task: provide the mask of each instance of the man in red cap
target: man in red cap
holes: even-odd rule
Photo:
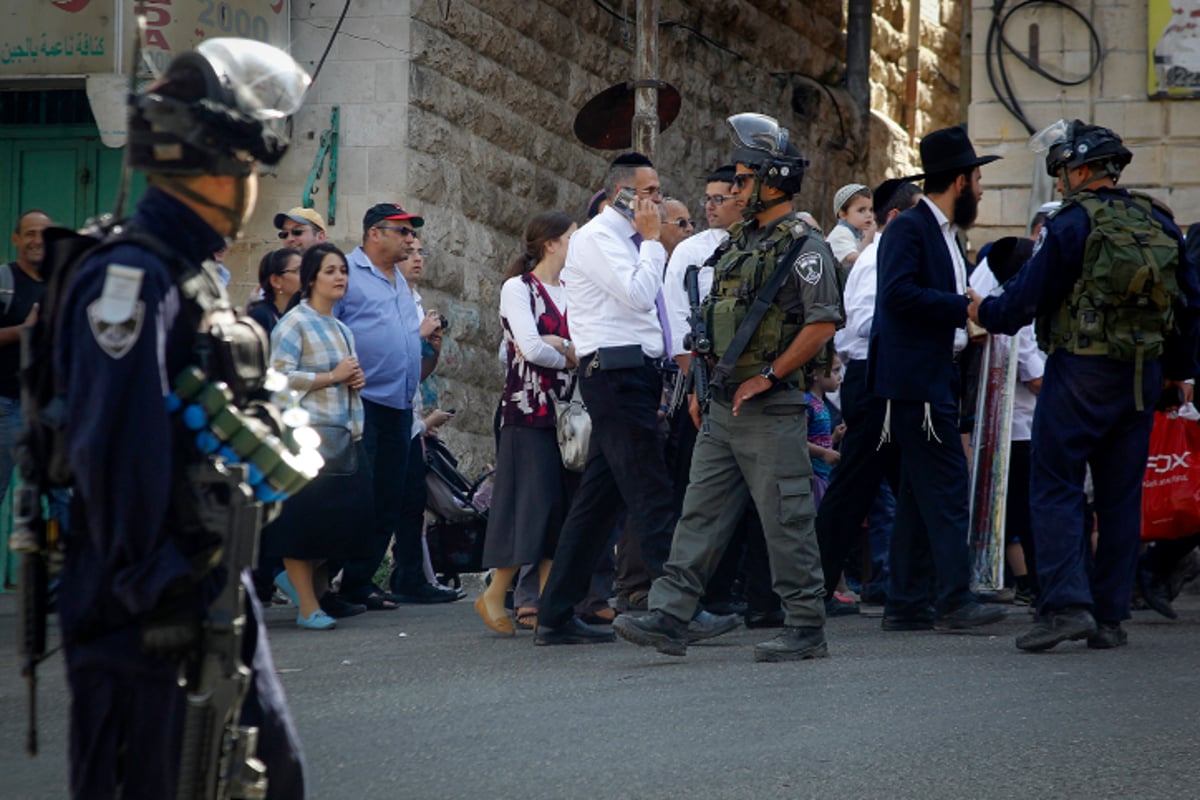
[[[335,307],[335,315],[351,329],[366,383],[360,393],[364,408],[364,445],[373,465],[376,514],[375,551],[371,558],[345,563],[340,593],[343,599],[376,610],[395,609],[400,602],[437,603],[457,600],[457,592],[436,588],[425,579],[419,527],[415,536],[400,536],[404,493],[398,482],[406,475],[412,424],[412,403],[421,375],[420,315],[411,292],[396,263],[406,260],[415,246],[417,231],[424,220],[391,202],[373,205],[364,215],[362,245],[346,255],[350,273],[346,295]],[[398,536],[393,552],[396,565],[392,581],[396,594],[381,590],[372,580],[394,532]]]

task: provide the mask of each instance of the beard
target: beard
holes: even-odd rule
[[[969,229],[976,220],[978,211],[978,200],[969,185],[954,201],[952,221],[957,227],[963,230]]]

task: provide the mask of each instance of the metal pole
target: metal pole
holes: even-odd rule
[[[659,8],[659,0],[637,0],[637,25],[635,79],[635,111],[633,119],[632,139],[634,150],[653,158],[658,129],[657,88],[657,39]]]

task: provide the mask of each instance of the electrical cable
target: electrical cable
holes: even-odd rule
[[[351,4],[351,0],[346,0],[344,6],[331,34],[324,51],[311,77],[311,81],[310,85],[315,84],[330,51],[338,34]]]
[[[1078,86],[1090,81],[1102,64],[1104,56],[1099,35],[1091,21],[1080,11],[1062,0],[1023,0],[1005,12],[1006,0],[994,0],[992,7],[992,19],[989,26],[985,47],[985,66],[989,83],[998,100],[1026,129],[1031,136],[1037,130],[1024,113],[1011,83],[1004,61],[1004,48],[1008,49],[1019,61],[1036,74],[1059,86]],[[1052,74],[1026,55],[1015,48],[1003,31],[1014,14],[1023,9],[1039,5],[1047,5],[1065,10],[1076,16],[1085,26],[1089,35],[1089,46],[1092,57],[1090,68],[1084,76],[1076,79],[1069,79]],[[1004,91],[997,84],[997,71]]]

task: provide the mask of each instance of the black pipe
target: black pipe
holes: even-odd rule
[[[870,105],[870,87],[869,78],[872,25],[871,0],[849,0],[847,21],[846,74],[846,89],[853,99],[859,112],[861,129],[865,132],[868,124]]]

